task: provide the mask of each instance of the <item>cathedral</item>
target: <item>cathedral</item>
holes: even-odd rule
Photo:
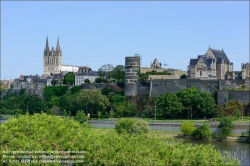
[[[46,45],[44,51],[44,72],[43,76],[46,77],[51,76],[55,74],[60,74],[62,70],[62,52],[60,46],[59,37],[58,35],[57,45],[55,50],[53,46],[50,51],[48,37],[46,39]]]
[[[60,74],[63,72],[75,72],[75,73],[79,70],[79,66],[69,65],[63,65],[62,62],[62,52],[60,46],[59,35],[57,41],[56,49],[55,50],[53,46],[50,51],[48,37],[46,39],[46,45],[44,51],[44,72],[43,77],[53,76],[55,74]]]

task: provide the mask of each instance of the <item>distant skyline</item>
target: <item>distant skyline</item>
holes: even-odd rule
[[[48,34],[50,48],[56,47],[57,37],[60,36],[60,44],[62,51],[62,61],[63,65],[89,66],[96,71],[104,64],[121,65],[125,65],[125,57],[140,54],[142,59],[141,64],[142,67],[150,67],[150,63],[156,58],[163,64],[169,64],[163,67],[180,69],[186,71],[190,58],[197,58],[198,54],[203,56],[209,47],[216,49],[223,49],[227,55],[230,61],[234,63],[234,71],[241,71],[241,63],[245,62],[249,62],[249,1],[206,1],[202,2],[194,1],[179,1],[175,2],[171,1],[121,1],[72,1],[74,2],[66,1],[20,1],[1,1],[1,80],[18,78],[21,75],[28,75],[43,74],[43,54],[46,42],[46,38]]]

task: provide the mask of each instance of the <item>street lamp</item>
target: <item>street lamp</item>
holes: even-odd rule
[[[155,106],[155,124],[156,122],[156,106],[157,102],[154,102]]]

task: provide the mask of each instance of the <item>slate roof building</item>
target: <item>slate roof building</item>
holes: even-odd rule
[[[211,79],[235,79],[235,74],[233,71],[233,63],[229,61],[229,60],[223,49],[221,50],[213,49],[209,47],[205,55],[200,55],[195,59],[190,59],[190,61],[187,69],[188,73],[188,78]]]

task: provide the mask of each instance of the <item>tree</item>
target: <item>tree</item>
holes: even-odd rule
[[[41,111],[43,111],[47,110],[47,106],[45,102],[37,95],[29,95],[25,97],[22,107],[23,111],[26,112],[28,111],[30,113],[28,114],[41,113]]]
[[[121,65],[117,65],[110,73],[110,77],[116,80],[117,83],[125,83],[125,66]]]
[[[90,80],[89,79],[85,79],[84,82],[86,83],[90,83]]]
[[[185,135],[192,135],[195,129],[194,123],[193,122],[185,121],[187,122],[183,122],[180,128],[181,132]]]
[[[234,127],[233,121],[231,117],[224,117],[220,119],[219,129],[220,127],[222,130],[222,136],[225,138],[231,134],[231,131]]]
[[[58,84],[58,80],[54,79],[51,81],[51,83],[54,87],[55,86]]]
[[[176,95],[180,98],[183,105],[186,111],[191,111],[190,113],[192,117],[198,117],[202,118],[205,116],[211,116],[215,114],[216,114],[216,104],[214,98],[207,92],[202,92],[199,90],[193,87],[192,88],[184,89],[178,92]]]
[[[180,77],[180,79],[186,79],[187,77],[187,75],[186,74],[182,74]]]
[[[69,85],[73,85],[75,82],[75,74],[72,72],[68,72],[64,77],[63,83]]]
[[[157,110],[159,110],[160,114],[165,116],[164,117],[165,119],[167,115],[172,116],[170,117],[174,119],[177,114],[181,113],[184,107],[183,106],[180,99],[173,93],[165,93],[157,98]]]
[[[110,74],[109,76],[110,72],[115,68],[110,64],[106,64],[104,65],[98,69],[98,73],[101,78],[105,79],[105,80],[110,78]]]
[[[81,124],[85,123],[85,121],[86,123],[88,119],[85,113],[83,112],[85,111],[79,110],[81,111],[77,111],[75,119],[77,121]]]
[[[95,82],[98,83],[102,83],[103,79],[100,77],[99,77],[95,79]]]
[[[109,99],[104,95],[103,96],[100,90],[93,89],[95,90],[83,89],[77,95],[76,93],[76,97],[79,107],[80,108],[86,110],[86,103],[88,103],[87,105],[88,113],[96,114],[98,110],[99,111],[100,111],[103,115],[105,111],[110,105]]]
[[[211,131],[207,123],[204,123],[203,125],[196,128],[193,133],[193,136],[199,139],[208,139],[211,135]]]

